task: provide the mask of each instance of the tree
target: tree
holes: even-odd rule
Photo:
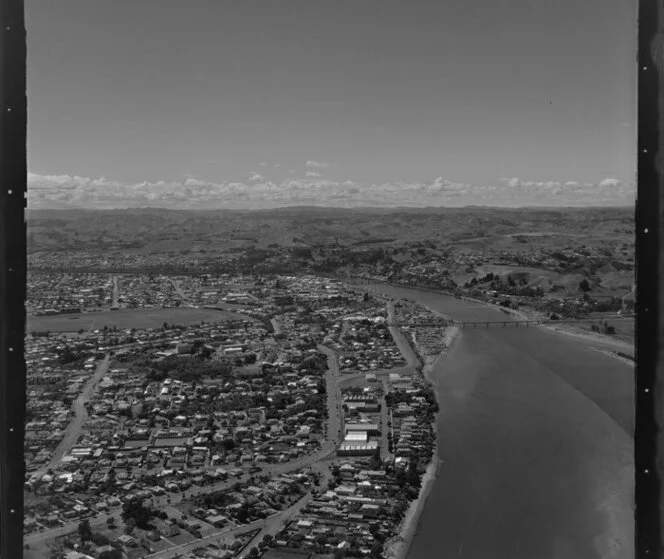
[[[370,459],[369,468],[373,470],[378,470],[382,468],[383,464],[381,458],[380,452],[380,448],[378,446],[374,452]]]
[[[579,284],[579,288],[580,290],[585,292],[589,292],[591,289],[590,285],[587,279],[584,278]]]
[[[383,545],[380,542],[376,541],[372,546],[371,551],[371,555],[376,558],[378,558],[382,556],[383,549]]]
[[[132,518],[128,518],[125,522],[125,530],[124,530],[126,534],[130,535],[132,534],[134,530],[136,525],[136,521]]]
[[[273,542],[274,541],[274,537],[270,534],[265,534],[262,540],[264,542],[266,546],[270,546]]]
[[[91,540],[92,536],[92,530],[88,519],[84,519],[79,523],[78,528],[78,532],[82,543],[84,543]]]
[[[316,537],[316,543],[320,546],[324,546],[327,544],[328,540],[326,536],[322,534]]]
[[[150,508],[144,507],[141,501],[137,500],[136,501],[128,502],[123,505],[121,516],[127,525],[132,520],[136,526],[142,529],[150,529],[149,522],[154,514]]]
[[[248,556],[255,559],[259,557],[260,555],[260,554],[259,550],[255,547],[253,547],[250,551]]]
[[[237,511],[236,513],[236,517],[239,523],[243,524],[247,522],[249,517],[249,506],[245,501]]]
[[[616,334],[616,330],[614,326],[610,325],[609,324],[605,322],[604,325],[604,333],[610,335],[614,335]]]

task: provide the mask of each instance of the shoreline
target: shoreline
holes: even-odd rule
[[[572,337],[596,346],[610,347],[612,351],[600,350],[596,347],[593,348],[617,360],[634,365],[632,361],[617,354],[619,352],[630,352],[634,356],[635,348],[635,343],[631,343],[602,334],[581,331],[573,326],[562,324],[541,324],[537,326],[544,328],[553,333]],[[443,290],[425,287],[397,284],[377,281],[373,283],[380,283],[393,287],[411,289],[419,291],[435,293],[452,297],[458,297],[453,293]],[[540,320],[544,316],[533,309],[526,308],[519,310],[509,309],[508,313],[526,320]],[[460,294],[459,299],[479,304],[497,310],[496,306],[489,302]],[[450,318],[441,313],[436,313],[447,319]]]
[[[575,338],[580,341],[586,342],[595,346],[604,346],[604,350],[596,347],[591,348],[613,358],[634,366],[635,363],[617,354],[618,351],[635,353],[635,346],[625,341],[597,333],[582,331],[575,327],[564,323],[558,324],[540,324],[537,326],[556,334],[563,335]],[[518,310],[508,309],[509,314],[516,316],[524,320],[538,320],[542,318],[542,314],[528,308]],[[462,299],[480,304],[495,309],[495,306],[488,302],[477,299],[466,297],[462,297]],[[609,347],[612,351],[607,351],[605,347]]]
[[[384,554],[387,559],[406,559],[418,527],[420,517],[427,499],[430,494],[438,474],[440,459],[438,452],[438,427],[436,418],[433,427],[436,443],[431,460],[427,466],[426,470],[422,477],[421,487],[418,497],[411,502],[400,525],[398,534],[386,542]],[[432,376],[434,370],[440,361],[446,357],[458,336],[460,331],[459,327],[446,327],[444,336],[445,348],[435,356],[422,356],[416,345],[415,349],[422,364],[422,374],[430,382],[435,385],[435,380]],[[438,405],[440,405],[437,391],[434,391]]]

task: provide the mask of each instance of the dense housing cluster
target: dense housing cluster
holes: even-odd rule
[[[78,319],[38,316],[26,339],[29,379],[26,455],[28,463],[25,533],[29,545],[49,541],[65,556],[77,553],[97,558],[112,548],[134,558],[182,547],[182,557],[276,556],[283,552],[382,557],[384,546],[395,533],[409,501],[418,495],[420,479],[431,453],[435,400],[423,379],[410,368],[394,336],[389,302],[343,282],[311,276],[158,275],[137,273],[93,277],[111,287],[110,312],[77,313]],[[57,271],[49,281],[53,286],[69,277]],[[424,319],[421,309],[408,320]]]

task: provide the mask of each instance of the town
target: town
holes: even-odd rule
[[[312,275],[288,276],[65,273],[35,272],[31,288],[29,330],[26,340],[28,380],[25,456],[27,463],[25,533],[26,554],[65,558],[150,557],[160,558],[303,557],[383,557],[410,504],[419,495],[421,479],[435,448],[434,424],[437,405],[433,390],[421,371],[423,360],[444,350],[445,321],[424,308],[379,297],[351,283]]]

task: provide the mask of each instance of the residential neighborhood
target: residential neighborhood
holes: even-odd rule
[[[381,556],[385,542],[396,533],[408,501],[417,497],[420,477],[430,459],[436,403],[426,381],[411,367],[393,334],[394,303],[348,283],[314,276],[199,276],[71,274],[41,274],[35,279],[52,314],[37,302],[33,310],[38,326],[25,337],[29,388],[25,451],[27,465],[25,533],[27,550],[48,550],[53,557],[102,557],[109,546],[131,557],[175,557],[180,549],[199,557],[279,556],[282,548],[326,556]],[[95,324],[74,331],[58,316],[69,313],[71,300],[57,296],[61,286],[89,286],[104,285],[109,293],[99,310],[82,306],[75,316],[95,316]],[[429,317],[422,307],[408,314],[399,307],[404,333]],[[123,313],[133,313],[134,327],[124,323]],[[143,318],[158,310],[163,322]],[[211,314],[196,322],[201,310]]]

